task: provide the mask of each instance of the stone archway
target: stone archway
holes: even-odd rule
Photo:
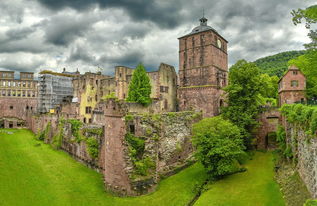
[[[259,115],[258,122],[259,120],[260,125],[258,129],[256,134],[257,144],[257,149],[267,149],[271,144],[269,135],[270,135],[274,134],[277,130],[278,125],[280,117],[280,114],[278,110],[274,108],[270,108],[268,109]]]

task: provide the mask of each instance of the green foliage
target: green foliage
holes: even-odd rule
[[[259,68],[261,73],[267,74],[270,76],[277,76],[278,78],[282,77],[285,72],[288,68],[288,61],[295,58],[305,54],[306,51],[286,51],[288,52],[284,52],[262,58],[259,59],[254,62]]]
[[[317,5],[314,5],[304,9],[293,10],[291,14],[292,14],[293,18],[293,23],[296,25],[302,23],[302,19],[304,19],[306,22],[306,27],[307,29],[311,29],[311,25],[317,23]],[[310,30],[310,33],[307,35],[310,37],[311,41],[310,43],[303,45],[308,49],[317,49],[317,30]]]
[[[317,128],[317,108],[315,107],[299,104],[294,104],[288,105],[290,104],[284,104],[281,108],[280,110],[282,115],[286,117],[287,121],[290,123],[295,123],[299,125],[305,130],[306,134],[308,134],[315,137],[316,136]]]
[[[83,124],[80,120],[74,119],[68,119],[67,122],[71,124],[71,128],[72,134],[75,138],[76,143],[77,142],[80,142],[83,138],[81,134],[80,133],[80,128],[81,128]]]
[[[276,135],[276,140],[278,144],[280,153],[286,158],[290,159],[294,156],[291,148],[286,142],[286,134],[284,126],[278,125],[278,127]]]
[[[302,71],[305,76],[307,81],[306,84],[306,95],[308,99],[317,98],[317,51],[315,50],[311,50],[313,51],[309,51],[304,55],[300,56],[294,59],[289,61],[289,65],[295,65]]]
[[[149,170],[155,168],[155,162],[149,157],[144,157],[145,141],[146,140],[142,137],[137,137],[131,134],[132,133],[127,133],[125,137],[126,140],[128,144],[129,154],[130,157],[132,161],[135,171],[134,171],[136,175],[146,176],[149,172]]]
[[[317,200],[312,200],[310,199],[306,201],[304,205],[305,206],[317,206]]]
[[[115,96],[115,92],[111,92],[111,93],[102,97],[103,100],[112,99],[117,99],[116,94]]]
[[[87,150],[90,156],[90,157],[94,159],[98,157],[99,153],[99,143],[97,139],[93,137],[91,137],[86,139]]]
[[[136,102],[141,104],[145,106],[149,105],[152,101],[150,97],[151,93],[151,87],[150,80],[147,74],[143,65],[139,64],[133,73],[131,81],[129,84],[128,96],[126,100],[130,102]]]
[[[103,129],[101,128],[83,128],[82,131],[82,133],[87,134],[87,136],[101,136],[103,133]]]
[[[259,111],[259,107],[262,103],[260,100],[263,95],[263,87],[262,78],[259,70],[254,63],[249,63],[244,60],[240,60],[234,65],[230,68],[229,79],[229,85],[224,89],[227,93],[227,100],[228,106],[223,108],[222,111],[224,118],[230,120],[241,129],[242,134],[244,138],[245,144],[247,147],[251,147],[252,138],[251,133],[254,128],[259,124],[256,120]]]
[[[124,117],[126,122],[129,121],[133,120],[134,116],[130,114],[128,114]]]
[[[138,160],[134,162],[135,170],[136,174],[139,175],[144,176],[148,175],[148,170],[152,168],[155,168],[155,163],[150,157],[146,157],[140,160]]]
[[[239,170],[239,165],[237,160],[244,152],[243,150],[245,149],[240,131],[240,129],[229,121],[224,119],[220,116],[216,117],[204,119],[197,123],[193,124],[193,143],[196,148],[196,155],[198,159],[204,166],[208,174],[212,177],[217,177],[222,176],[233,173]]]
[[[48,122],[44,130],[43,131],[39,131],[36,137],[36,139],[43,141],[43,140],[47,139],[49,134],[51,130],[51,122]]]
[[[62,143],[63,135],[65,120],[61,119],[59,122],[58,126],[57,130],[58,128],[58,132],[55,136],[54,134],[51,145],[54,147],[52,148],[58,149],[60,148]]]

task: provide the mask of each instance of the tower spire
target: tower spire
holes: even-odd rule
[[[200,25],[203,26],[207,26],[207,22],[208,20],[209,19],[205,18],[204,13],[205,15],[204,9],[203,7],[203,16],[200,20]]]

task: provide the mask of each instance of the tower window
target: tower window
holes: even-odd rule
[[[291,83],[291,87],[298,87],[298,80],[292,80]]]
[[[293,75],[297,75],[299,73],[297,71],[293,71]]]

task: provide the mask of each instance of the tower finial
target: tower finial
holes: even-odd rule
[[[204,7],[203,9],[203,19],[204,17]]]

